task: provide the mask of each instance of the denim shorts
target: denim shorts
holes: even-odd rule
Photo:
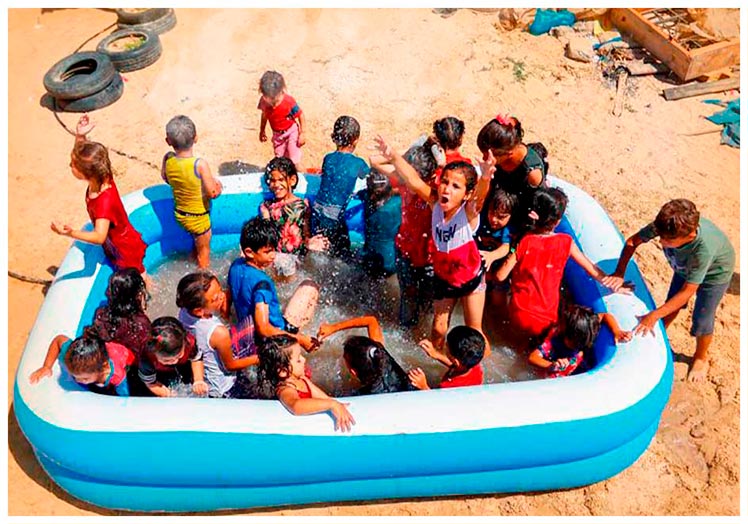
[[[729,281],[723,284],[701,284],[697,289],[690,334],[695,337],[713,334],[716,310],[729,285]],[[685,279],[676,273],[673,277],[667,297],[667,301],[671,298],[682,288],[685,283]],[[687,308],[686,303],[681,309]]]

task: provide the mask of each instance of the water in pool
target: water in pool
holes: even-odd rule
[[[301,332],[315,336],[321,323],[332,323],[362,315],[375,315],[381,324],[387,350],[406,371],[413,367],[422,367],[432,387],[437,385],[446,368],[427,356],[416,343],[429,333],[431,318],[427,315],[412,333],[400,328],[397,321],[399,298],[397,279],[394,275],[385,281],[373,281],[357,268],[318,253],[310,253],[292,281],[276,283],[281,304],[285,305],[301,281],[309,277],[320,285],[320,299],[314,318]],[[358,385],[345,366],[342,357],[343,344],[347,337],[357,334],[366,335],[366,330],[362,328],[339,332],[327,339],[319,350],[308,356],[308,363],[312,370],[312,381],[333,396],[345,396],[355,390]],[[151,319],[166,315],[177,316],[178,310],[175,303],[177,282],[186,274],[197,269],[184,253],[166,260],[151,272],[156,288],[148,310]],[[503,343],[489,326],[487,333],[491,340],[492,354],[483,360],[485,384],[532,379],[538,377],[527,364],[523,355]],[[229,265],[238,254],[238,249],[211,254],[212,269],[225,288]],[[464,322],[459,305],[453,315],[451,326]],[[188,394],[189,388],[178,388],[177,394]]]

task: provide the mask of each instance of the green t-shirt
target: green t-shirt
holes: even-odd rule
[[[697,236],[693,241],[678,248],[663,248],[664,253],[670,265],[676,273],[689,283],[698,284],[724,284],[730,282],[735,264],[735,254],[734,249],[726,235],[713,223],[705,218],[700,218]],[[640,238],[646,242],[658,236],[654,224],[650,223],[639,231]]]

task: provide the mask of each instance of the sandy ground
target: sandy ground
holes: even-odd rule
[[[622,117],[611,116],[614,92],[593,67],[563,58],[563,46],[556,38],[495,30],[496,15],[462,10],[447,19],[425,10],[298,10],[282,12],[243,10],[177,10],[178,26],[162,36],[163,56],[153,67],[127,74],[124,96],[115,104],[92,114],[98,125],[91,137],[134,158],[112,155],[122,193],[160,182],[157,170],[145,162],[158,163],[165,150],[163,125],[175,114],[186,113],[198,124],[200,154],[224,175],[239,163],[263,166],[272,155],[271,146],[258,141],[257,81],[266,68],[284,72],[290,91],[304,109],[308,124],[305,166],[317,166],[332,147],[329,136],[335,117],[351,113],[361,121],[365,143],[378,131],[404,147],[439,117],[455,113],[467,123],[465,153],[476,154],[474,138],[482,125],[497,112],[512,112],[527,129],[526,141],[542,140],[550,150],[552,171],[596,196],[626,236],[654,217],[660,205],[671,198],[687,197],[724,230],[739,249],[739,150],[719,145],[719,134],[685,135],[714,127],[701,118],[715,111],[696,97],[668,103],[659,94],[666,83],[651,76],[633,79]],[[677,358],[672,396],[652,445],[634,465],[612,479],[584,488],[548,493],[462,497],[322,505],[255,512],[266,515],[731,515],[739,514],[739,274],[718,311],[710,381],[695,386],[683,381],[693,349],[685,314],[672,325],[669,336]],[[71,244],[48,229],[51,220],[85,223],[84,186],[73,178],[68,167],[72,139],[41,104],[43,74],[51,65],[116,20],[114,13],[97,9],[9,10],[9,270],[46,279]],[[8,390],[9,515],[120,515],[73,499],[54,485],[40,467],[16,423],[12,403],[12,385],[23,346],[44,297],[44,287],[9,279]],[[655,244],[641,248],[636,258],[658,304],[665,298],[671,272]],[[59,117],[71,128],[78,116],[64,113]],[[101,35],[83,48],[93,50]]]

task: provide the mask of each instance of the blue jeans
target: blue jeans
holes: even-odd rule
[[[729,281],[723,284],[700,284],[696,293],[696,299],[692,319],[692,324],[690,332],[691,336],[696,337],[713,334],[716,310],[729,285]],[[673,277],[667,297],[667,301],[671,298],[682,288],[685,283],[685,279],[676,273]],[[686,303],[681,309],[686,308]]]

